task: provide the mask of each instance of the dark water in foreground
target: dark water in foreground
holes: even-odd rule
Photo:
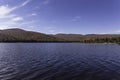
[[[116,44],[89,44],[71,43],[0,43],[0,80],[120,80],[120,46]]]

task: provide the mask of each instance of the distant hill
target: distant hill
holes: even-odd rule
[[[53,36],[48,35],[41,33],[29,31],[26,31],[21,29],[13,28],[15,29],[10,29],[0,30],[0,41],[3,42],[42,42],[46,41],[44,42],[51,41],[60,41],[58,40],[57,39],[57,38]]]
[[[63,39],[67,41],[79,41],[83,39],[83,35],[79,34],[57,34],[52,36],[54,36],[54,37]]]
[[[120,34],[89,34],[85,35],[79,34],[57,34],[52,36],[54,36],[54,37],[63,39],[70,42],[98,42],[98,41],[102,42],[106,42],[107,40],[107,39],[112,41],[117,39],[117,43],[119,38],[120,39]],[[119,41],[120,41],[120,40],[119,40]]]

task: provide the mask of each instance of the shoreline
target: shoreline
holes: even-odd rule
[[[53,42],[48,41],[50,42],[45,41],[47,42],[44,41],[42,42],[0,42],[1,43],[80,43],[83,44],[81,43],[86,44],[120,44],[120,43],[106,43],[108,42],[103,43],[91,42],[63,42],[65,41],[61,42],[58,41],[58,42],[57,41]]]

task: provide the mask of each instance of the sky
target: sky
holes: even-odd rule
[[[35,31],[48,34],[56,34],[60,33],[75,34],[120,34],[120,0],[0,0],[0,29],[17,28],[33,31]]]

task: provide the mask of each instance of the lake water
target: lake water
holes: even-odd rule
[[[0,43],[0,80],[120,80],[120,45],[114,44],[90,44],[72,43]]]

